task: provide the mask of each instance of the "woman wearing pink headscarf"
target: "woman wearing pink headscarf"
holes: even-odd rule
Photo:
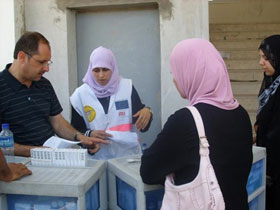
[[[136,133],[136,129],[143,132],[149,129],[152,118],[152,114],[149,107],[146,107],[141,101],[139,96],[130,79],[125,79],[120,76],[115,58],[111,50],[102,47],[98,47],[92,52],[87,72],[83,79],[84,84],[77,88],[70,98],[72,106],[72,118],[71,123],[76,129],[88,136],[92,136],[104,139],[112,139],[109,145],[102,144],[100,150],[92,157],[96,159],[107,159],[140,153],[139,140]]]
[[[195,107],[199,112],[202,118],[206,134],[210,147],[210,158],[225,201],[226,210],[243,210],[248,209],[248,205],[246,185],[252,162],[252,129],[248,114],[242,106],[234,99],[229,78],[225,64],[219,53],[209,41],[201,39],[188,39],[178,43],[173,50],[170,57],[170,65],[174,83],[182,98],[189,100],[189,104]],[[143,181],[148,184],[163,184],[167,175],[174,174],[174,185],[182,185],[191,182],[196,176],[198,172],[200,160],[199,149],[199,139],[197,129],[191,112],[186,108],[182,108],[169,117],[163,129],[159,134],[150,148],[146,149],[142,157],[142,162],[140,171]]]

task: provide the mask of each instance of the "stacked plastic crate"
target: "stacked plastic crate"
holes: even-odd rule
[[[162,186],[156,185],[144,185],[139,174],[140,162],[141,161],[140,156],[132,156],[130,157],[126,157],[114,159],[108,161],[108,169],[109,201],[109,208],[115,210],[158,210],[160,209],[164,191]],[[266,152],[265,148],[257,147],[253,146],[253,162],[250,174],[247,183],[248,199],[250,210],[265,210],[265,192]]]
[[[1,210],[37,210],[52,210],[56,209],[73,210],[83,210],[87,209],[94,210],[107,210],[107,196],[106,173],[106,165],[105,161],[90,160],[86,167],[75,168],[57,167],[43,167],[28,165],[28,167],[33,171],[32,175],[10,183],[0,182],[0,193],[3,193],[1,199]]]
[[[265,201],[266,171],[266,149],[261,147],[258,147],[254,146],[253,149],[253,162],[250,174],[248,179],[247,186],[248,197],[249,207],[250,210],[265,210]]]
[[[155,210],[160,209],[163,197],[164,191],[162,186],[158,185],[147,185],[143,183],[141,178],[139,174],[140,164],[141,159],[140,156],[131,156],[127,157],[108,160],[108,175],[109,197],[109,210]]]
[[[100,161],[90,160],[91,165],[83,168],[64,168],[27,166],[33,171],[33,175],[8,184],[0,181],[0,193],[4,193],[0,197],[0,204],[1,210],[12,210],[16,209],[27,210],[44,209],[52,210],[56,209],[75,210],[82,210],[86,209],[93,210],[108,210],[107,197],[107,185],[109,189],[109,210],[159,210],[161,206],[164,191],[162,186],[158,185],[147,185],[142,182],[139,172],[141,160],[140,156],[130,156],[128,157],[119,158],[108,160],[107,168],[108,178],[106,180],[106,166],[105,161]],[[253,165],[247,182],[248,200],[250,210],[265,210],[266,149],[259,147],[253,147]],[[27,164],[30,159],[22,159],[15,162],[20,162]]]

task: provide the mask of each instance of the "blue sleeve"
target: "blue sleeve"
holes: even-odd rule
[[[131,102],[132,104],[132,115],[136,114],[138,111],[145,107],[146,106],[142,103],[138,93],[134,86],[132,86]],[[149,128],[153,119],[153,114],[148,124],[145,129],[139,130],[142,132],[146,132]],[[132,117],[132,122],[134,125],[137,120],[137,118]]]

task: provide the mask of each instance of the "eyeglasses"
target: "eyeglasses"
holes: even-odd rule
[[[41,61],[34,58],[33,55],[30,54],[24,51],[23,52],[28,55],[28,57],[32,58],[42,66],[45,67],[50,66],[53,62],[51,60],[47,61]]]

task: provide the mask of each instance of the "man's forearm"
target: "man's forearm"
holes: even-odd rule
[[[35,146],[23,145],[15,143],[14,146],[14,154],[15,156],[19,156],[30,157],[30,150],[33,148],[39,147],[40,146]]]
[[[50,118],[51,123],[56,134],[61,137],[65,139],[72,140],[74,140],[74,137],[77,131],[76,129],[71,126],[71,124],[70,124],[63,118],[61,114],[58,115]]]
[[[58,114],[58,115],[50,117],[50,121],[54,130],[57,135],[65,139],[79,141],[88,148],[91,148],[91,152],[97,152],[100,148],[99,144],[101,143],[105,144],[109,144],[109,141],[95,137],[88,137],[80,133],[73,127],[63,118],[61,114]]]

